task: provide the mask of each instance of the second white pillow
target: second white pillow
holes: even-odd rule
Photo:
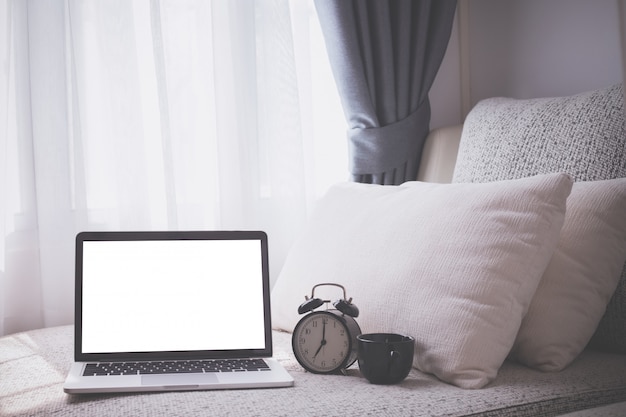
[[[547,268],[520,328],[511,357],[531,367],[545,371],[559,371],[571,363],[583,350],[593,335],[617,286],[626,257],[626,178],[604,181],[576,182],[567,201],[567,210],[559,244]]]

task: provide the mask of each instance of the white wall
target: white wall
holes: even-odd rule
[[[438,127],[459,124],[463,119],[462,111],[461,94],[462,89],[461,80],[461,64],[459,26],[459,8],[457,5],[457,11],[453,25],[451,35],[446,52],[439,70],[430,91],[429,96],[431,107],[431,117],[430,128],[434,129]]]
[[[430,94],[432,110],[431,128],[452,124],[461,123],[467,111],[481,99],[496,96],[525,98],[568,95],[609,86],[622,80],[622,63],[620,39],[620,20],[618,0],[459,0],[452,36],[441,68]]]

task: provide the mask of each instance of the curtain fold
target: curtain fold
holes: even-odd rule
[[[382,184],[398,184],[416,178],[423,143],[429,131],[430,109],[428,94],[444,55],[450,35],[456,6],[456,0],[315,0],[331,64],[348,124],[348,141],[350,156],[350,170],[353,181]]]

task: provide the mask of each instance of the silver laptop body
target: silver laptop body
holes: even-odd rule
[[[89,393],[287,387],[293,385],[293,379],[272,356],[272,344],[267,235],[259,231],[170,231],[166,232],[81,232],[76,239],[75,338],[73,363],[64,384],[64,392],[72,394]]]

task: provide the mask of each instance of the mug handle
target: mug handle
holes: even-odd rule
[[[390,350],[389,355],[388,368],[388,372],[389,372],[396,361],[400,360],[401,356],[401,354],[399,351],[395,350]]]

